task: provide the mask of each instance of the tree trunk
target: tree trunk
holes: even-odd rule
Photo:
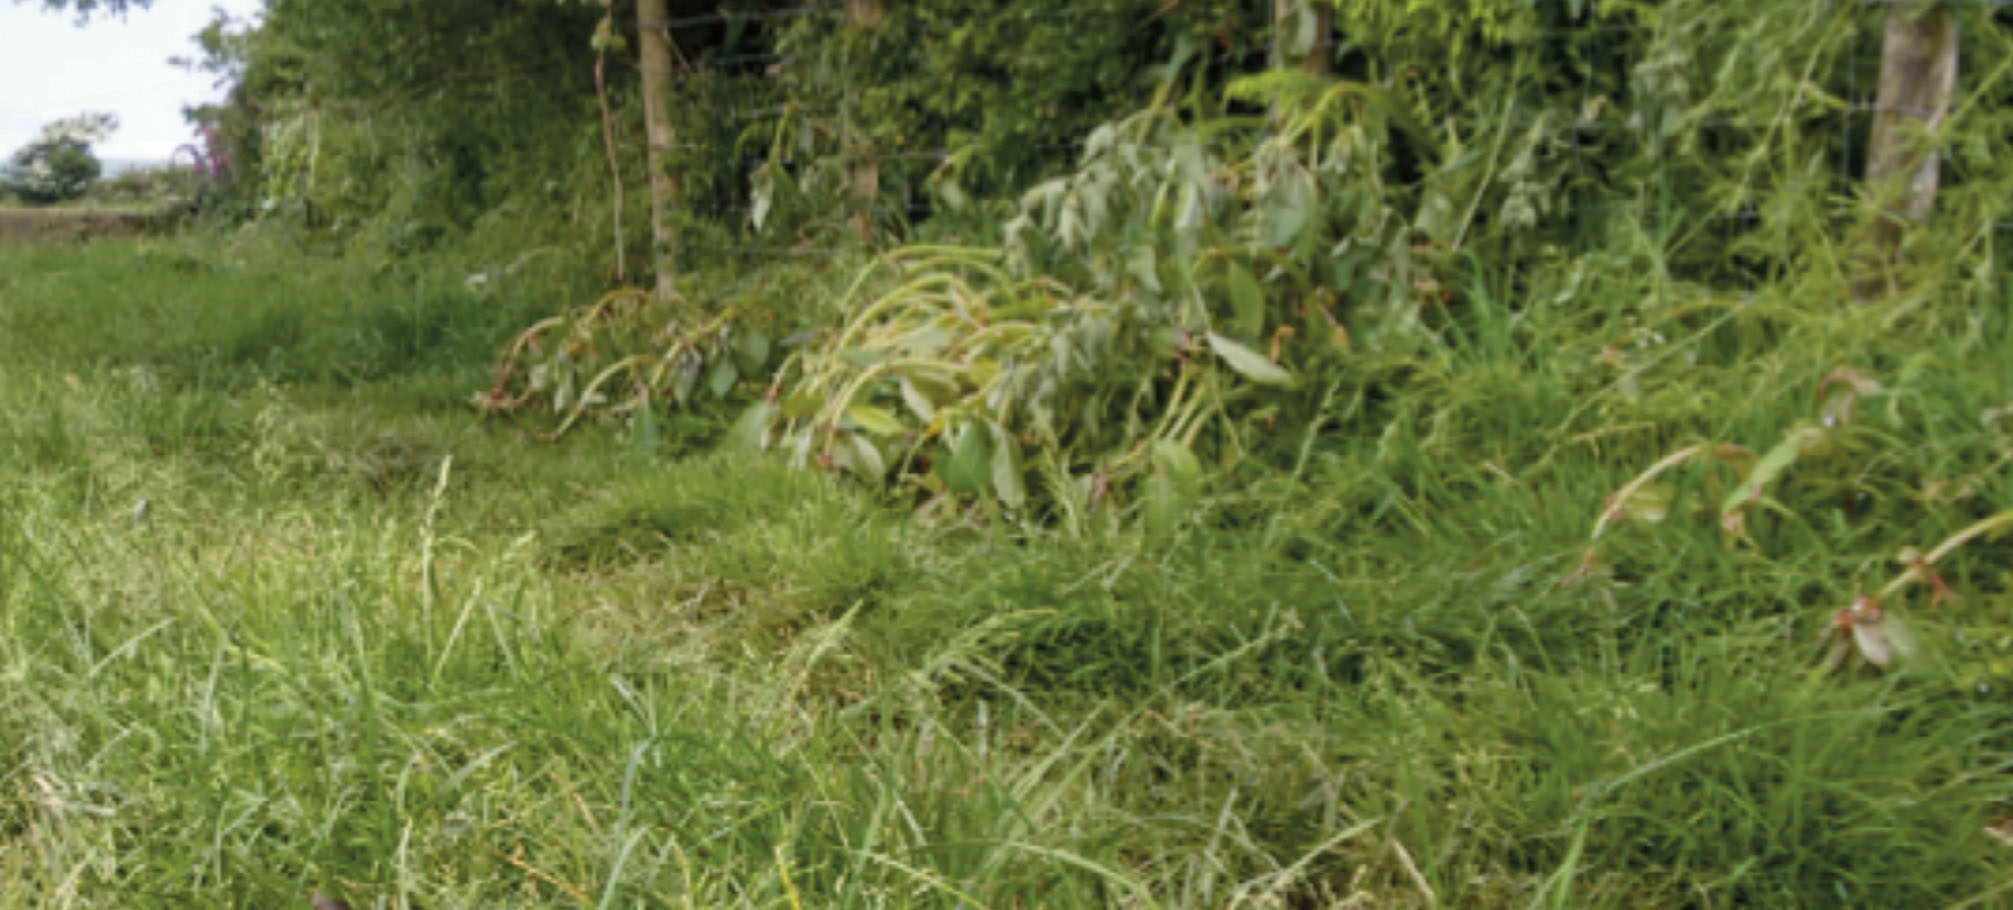
[[[674,272],[676,263],[670,221],[678,190],[676,178],[669,170],[674,134],[668,111],[672,67],[667,0],[638,0],[639,65],[641,70],[646,130],[646,146],[651,198],[652,263],[655,274],[655,295],[659,301],[669,301],[675,295]]]
[[[1893,268],[1901,263],[1903,242],[1908,231],[1930,216],[1940,177],[1934,137],[1948,111],[1958,66],[1958,33],[1955,15],[1946,4],[1934,2],[1891,5],[1886,24],[1880,79],[1865,175],[1867,192],[1873,208],[1853,292],[1855,300],[1864,301],[1891,289]]]

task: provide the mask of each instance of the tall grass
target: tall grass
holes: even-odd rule
[[[476,419],[462,402],[503,336],[567,292],[564,273],[473,290],[446,259],[389,270],[184,240],[0,255],[0,905],[29,907],[303,906],[314,889],[365,907],[1428,907],[2000,906],[2013,855],[1982,829],[2013,807],[2006,542],[1983,539],[1946,567],[1962,602],[1910,608],[1926,657],[1891,675],[1810,673],[1828,613],[1886,578],[1898,545],[1929,546],[1977,517],[2012,507],[2012,323],[2006,306],[1826,313],[1793,296],[1654,310],[1598,297],[1547,310],[1476,292],[1444,359],[1361,367],[1318,425],[1277,431],[1303,455],[1295,475],[1219,485],[1174,529],[1059,537],[1037,528],[922,529],[855,489],[730,452],[667,458],[592,433],[553,447]],[[1765,449],[1814,411],[1817,378],[1843,362],[1884,383],[1835,457],[1802,462],[1741,544],[1683,504],[1722,478],[1708,465],[1680,475],[1665,519],[1618,523],[1580,571],[1606,498],[1663,454],[1700,437]]]

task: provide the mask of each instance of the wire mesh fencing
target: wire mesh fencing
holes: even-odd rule
[[[716,228],[678,238],[679,257],[740,260],[755,268],[763,262],[839,256],[859,248],[824,237],[775,239],[757,229],[766,206],[752,191],[747,178],[767,167],[799,174],[820,165],[849,170],[840,183],[868,182],[868,201],[839,199],[835,204],[871,209],[853,215],[887,226],[923,221],[938,210],[934,200],[915,194],[872,189],[877,175],[857,172],[902,167],[932,168],[951,162],[965,150],[944,144],[758,154],[696,142],[683,148],[698,155],[731,156],[732,171],[742,179],[730,191],[681,201],[681,215]],[[712,12],[671,17],[662,23],[642,23],[668,29],[675,47],[708,49],[677,62],[684,75],[778,78],[797,60],[790,52],[756,41],[719,40],[722,35],[771,35],[811,18],[834,30],[857,24],[864,8],[880,4],[853,0],[762,9],[723,5]],[[1846,0],[1858,3],[1857,30],[1845,48],[1843,94],[1824,119],[1801,113],[1793,127],[1808,134],[1818,129],[1836,187],[1848,189],[1864,175],[1875,118],[1890,109],[1880,103],[1882,20],[1890,7],[1920,0]],[[791,119],[830,122],[856,115],[862,85],[844,81],[822,87],[826,107],[807,108],[799,98],[757,98],[711,113],[743,136],[782,134]],[[1649,23],[1593,22],[1544,30],[1532,38],[1566,46],[1578,59],[1593,60],[1619,43],[1638,42],[1655,27]],[[1591,64],[1562,80],[1583,110],[1601,103],[1629,104],[1626,91],[1617,99],[1613,84],[1599,85]],[[1691,129],[1759,132],[1782,127],[1780,112],[1728,113],[1691,124]],[[1979,59],[1980,36],[1966,32],[1960,40],[1959,96],[1996,62]],[[1256,72],[1277,60],[1226,50],[1205,61],[1226,75]],[[1762,213],[1749,206],[1697,215],[1730,233],[1751,229],[1762,221]],[[1082,142],[1047,143],[1026,149],[1046,156],[1058,173],[1074,166]],[[1954,5],[1984,8],[1994,28],[2013,27],[2013,0],[1954,0]],[[1570,146],[1575,172],[1587,183],[1602,181],[1601,165],[1577,141]],[[1613,129],[1612,124],[1590,120],[1570,123],[1569,131],[1590,133]],[[1316,45],[1328,53],[1347,52],[1347,34]],[[922,34],[917,41],[951,41],[949,25],[940,34]],[[2013,220],[2001,219],[1991,225],[1997,234],[2013,228]],[[1269,43],[1269,36],[1252,35],[1243,47]],[[1900,110],[1924,119],[1941,114],[1926,110]],[[841,60],[840,73],[854,70]]]

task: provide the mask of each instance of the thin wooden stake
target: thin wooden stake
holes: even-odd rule
[[[601,116],[604,146],[610,170],[613,199],[612,226],[617,284],[626,283],[626,259],[623,234],[624,189],[616,148],[612,117],[606,91],[605,73],[606,47],[598,47],[594,72],[597,97]],[[600,26],[604,36],[613,33],[613,8],[611,4]]]
[[[1886,22],[1880,79],[1865,175],[1868,195],[1873,206],[1860,269],[1852,290],[1855,301],[1866,301],[1892,290],[1894,268],[1902,263],[1902,247],[1907,234],[1929,218],[1941,175],[1935,137],[1949,109],[1958,67],[1958,33],[1956,17],[1947,4],[1940,2],[1895,3],[1890,8]]]
[[[1334,49],[1334,28],[1333,24],[1334,6],[1328,3],[1315,3],[1312,8],[1312,25],[1314,32],[1307,54],[1301,60],[1302,70],[1312,75],[1323,76],[1330,74]]]
[[[873,208],[880,192],[880,171],[877,153],[861,135],[849,128],[846,139],[849,153],[848,177],[850,202],[854,209],[853,218],[856,231],[863,243],[871,244],[873,237]],[[846,0],[847,24],[864,32],[877,29],[886,16],[883,0]]]
[[[669,167],[675,137],[668,111],[672,64],[667,0],[638,0],[639,62],[641,71],[646,129],[646,150],[650,181],[652,225],[652,264],[655,274],[655,298],[666,303],[675,296],[675,270],[674,242],[669,221],[677,193],[677,182]]]

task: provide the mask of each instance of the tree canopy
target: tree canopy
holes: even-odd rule
[[[39,2],[46,11],[72,11],[82,18],[87,18],[95,14],[123,15],[130,9],[136,7],[144,9],[150,6],[153,0],[14,0],[14,3]]]

